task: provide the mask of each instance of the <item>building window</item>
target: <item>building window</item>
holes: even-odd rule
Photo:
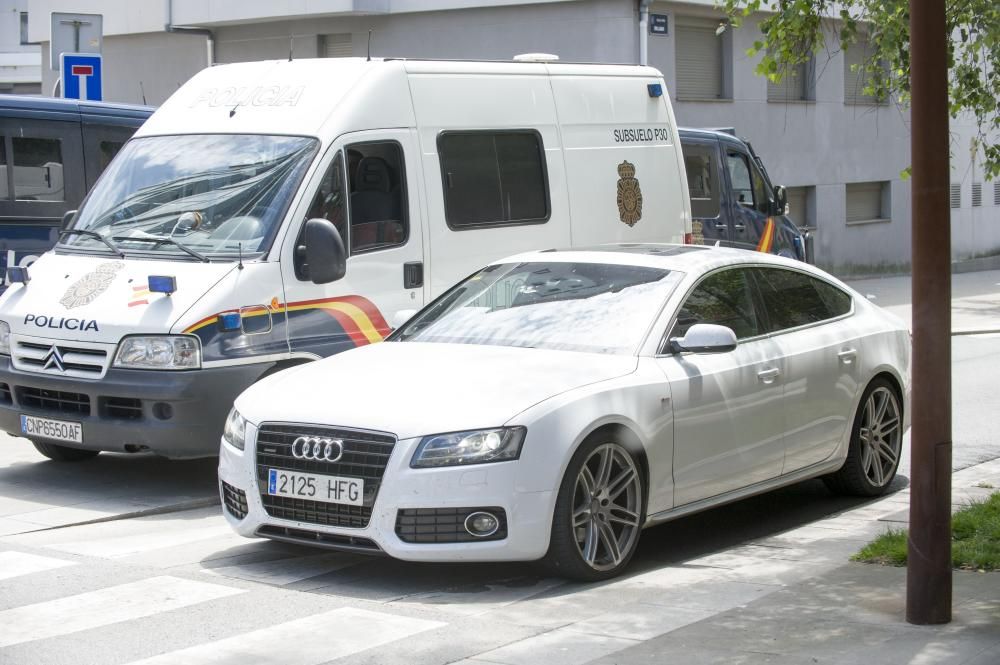
[[[952,183],[950,186],[950,207],[953,209],[958,209],[962,207],[961,187],[961,183]]]
[[[848,224],[853,224],[883,221],[888,221],[891,215],[890,204],[890,182],[863,182],[861,183],[850,183],[846,185],[846,220]]]
[[[726,29],[720,36],[717,32],[721,24],[718,19],[704,19],[684,17],[678,17],[676,21],[676,93],[679,100],[725,99],[730,97],[726,83],[725,55],[727,51],[727,40],[730,39],[731,29]]]
[[[509,131],[442,132],[437,141],[442,176],[446,221],[450,228],[459,229],[503,225],[541,223],[548,220],[550,212],[545,160],[541,136],[533,130]]]
[[[815,187],[797,186],[797,187],[786,187],[786,197],[788,209],[787,215],[797,226],[811,228],[815,226],[812,213],[809,210],[815,206],[810,206],[810,202],[815,196]]]
[[[780,83],[774,83],[769,79],[767,83],[767,100],[773,102],[806,101],[814,99],[814,60],[810,59],[809,61],[795,65],[789,65],[784,68],[784,75]]]
[[[982,207],[982,182],[972,182],[972,198],[971,203],[972,207]]]
[[[323,57],[331,58],[352,57],[353,53],[352,33],[341,33],[339,34],[328,34],[323,36],[323,48],[322,53]]]
[[[19,19],[20,17],[20,45],[26,45],[30,44],[28,34],[28,12],[20,12]]]
[[[844,54],[844,99],[846,104],[863,105],[871,105],[884,104],[887,100],[883,97],[867,94],[865,88],[872,80],[872,73],[865,69],[865,64],[869,59],[871,52],[867,39],[860,35],[858,40],[854,43],[850,44]],[[886,75],[888,74],[887,67],[882,63]]]

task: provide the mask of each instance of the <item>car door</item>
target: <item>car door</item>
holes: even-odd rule
[[[782,392],[784,366],[778,348],[765,336],[746,267],[733,267],[714,272],[705,277],[690,291],[678,311],[657,362],[670,383],[674,418],[674,446],[673,469],[676,507],[779,476],[784,458]],[[732,328],[739,341],[735,350],[723,354],[670,353],[669,339],[682,336],[694,323],[711,323]]]
[[[727,207],[723,206],[724,200],[722,195],[724,179],[720,162],[720,147],[717,139],[700,137],[682,136],[682,147],[691,204],[693,241],[697,244],[706,244],[713,245],[718,242],[725,246],[730,244]]]
[[[800,271],[775,267],[756,267],[750,271],[766,313],[767,329],[785,361],[784,395],[786,434],[786,452],[783,473],[789,473],[823,461],[833,454],[850,424],[852,408],[861,387],[860,365],[862,349],[861,340],[852,320],[852,297],[835,285]]]
[[[421,308],[424,302],[423,273],[423,247],[417,191],[416,159],[406,158],[415,155],[409,130],[381,130],[349,134],[327,153],[320,178],[310,184],[307,207],[300,212],[296,227],[288,235],[282,257],[290,349],[293,354],[325,356],[354,347],[379,341],[387,335],[396,312]],[[348,254],[346,276],[331,284],[316,285],[303,270],[302,231],[306,219],[323,218],[330,220],[339,231]]]
[[[730,240],[733,247],[770,252],[773,245],[774,223],[769,216],[773,206],[773,196],[753,159],[742,148],[728,144],[724,146],[727,176],[729,180],[729,208],[731,213]]]

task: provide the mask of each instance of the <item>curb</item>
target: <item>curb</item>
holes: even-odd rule
[[[177,512],[182,512],[222,504],[218,496],[212,496],[178,503],[155,507],[88,520],[24,531],[16,535],[27,533],[36,533],[75,527],[137,518]]]

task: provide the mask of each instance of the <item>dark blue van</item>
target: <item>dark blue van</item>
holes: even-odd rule
[[[715,130],[679,128],[691,202],[693,239],[696,244],[714,244],[768,252],[801,260],[806,260],[806,238],[794,223],[785,214],[786,204],[784,188],[772,185],[763,164],[749,143],[738,138],[727,130]]]
[[[27,265],[55,244],[64,214],[78,208],[85,195],[114,156],[137,129],[154,112],[152,107],[25,96],[0,95],[0,276],[0,291],[6,287],[7,266]]]

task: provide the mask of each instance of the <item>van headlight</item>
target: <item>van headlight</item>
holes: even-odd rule
[[[10,355],[10,327],[8,323],[4,321],[0,321],[0,354],[6,355]]]
[[[230,412],[226,421],[223,434],[223,439],[232,446],[240,450],[244,450],[245,446],[246,429],[247,421],[234,407]]]
[[[124,338],[120,344],[113,365],[120,368],[180,370],[201,368],[201,353],[200,340],[193,336],[129,336]]]
[[[410,467],[421,468],[468,465],[513,460],[518,459],[526,431],[525,427],[509,427],[439,434],[423,437],[411,460]]]

